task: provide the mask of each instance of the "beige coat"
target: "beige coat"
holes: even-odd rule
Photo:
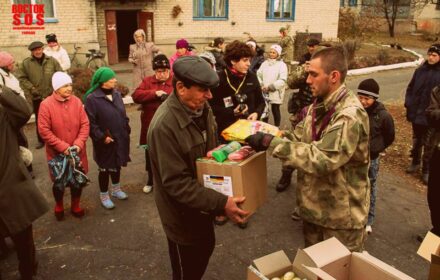
[[[135,32],[135,34],[138,32],[144,35],[144,41],[140,43],[131,44],[129,50],[129,61],[134,65],[133,72],[133,85],[136,89],[145,77],[153,75],[154,73],[152,66],[152,61],[154,57],[154,53],[159,52],[159,48],[154,45],[154,43],[145,41],[145,35],[144,30],[140,29]]]

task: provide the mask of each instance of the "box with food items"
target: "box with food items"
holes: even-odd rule
[[[281,132],[278,127],[269,124],[261,121],[253,121],[242,119],[240,119],[222,131],[221,136],[227,141],[237,141],[241,143],[244,143],[245,138],[258,132],[262,132],[271,134],[275,136],[281,136]]]
[[[320,279],[325,280],[363,280],[367,279],[384,280],[414,280],[414,279],[365,252],[361,253],[351,252],[339,241],[333,237],[307,248],[298,250],[293,263],[290,262],[286,254],[282,251],[270,254],[258,259],[254,260],[252,265],[248,267],[248,271],[247,280],[272,280],[277,278],[281,280],[292,278],[292,272],[295,280],[301,279],[316,280]]]
[[[241,208],[253,214],[266,200],[267,196],[267,177],[266,152],[261,152],[257,153],[248,146],[241,147],[239,143],[233,142],[227,145],[219,147],[209,152],[206,157],[198,159],[196,162],[198,181],[204,186],[220,192],[226,195],[238,197],[245,196],[246,198],[245,202],[241,204]]]

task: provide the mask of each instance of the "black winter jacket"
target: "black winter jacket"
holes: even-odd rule
[[[243,79],[231,73],[229,69],[226,69],[219,74],[220,83],[218,87],[211,90],[213,97],[209,102],[213,111],[218,127],[218,132],[219,134],[226,128],[240,118],[235,116],[233,111],[239,104],[234,89],[232,89],[227,80],[227,75],[232,86],[238,89]],[[256,75],[252,72],[248,72],[241,88],[238,94],[245,94],[247,97],[246,103],[248,107],[248,113],[251,114],[255,112],[258,114],[258,118],[260,118],[265,106],[260,85]],[[233,104],[227,102],[232,100]]]
[[[432,91],[434,87],[440,84],[440,63],[430,65],[426,62],[416,70],[407,88],[405,99],[405,106],[407,110],[407,120],[413,123],[426,126],[428,125],[425,112],[430,102],[431,91]]]
[[[379,101],[375,101],[375,103],[370,107],[366,109],[369,117],[370,131],[370,159],[376,159],[379,155],[382,152],[389,146],[392,144],[395,138],[395,133],[394,122],[392,116],[388,112],[383,104]]]

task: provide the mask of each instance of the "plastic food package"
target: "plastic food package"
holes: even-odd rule
[[[226,144],[222,144],[217,147],[209,151],[208,151],[206,156],[209,158],[213,158],[212,154],[213,152],[222,148],[225,146],[226,146]]]
[[[245,142],[245,138],[258,132],[262,132],[271,134],[275,136],[281,136],[281,132],[278,127],[271,125],[261,121],[252,121],[248,120],[240,119],[222,131],[221,136],[227,141],[237,141],[243,143]]]
[[[232,141],[232,142],[217,150],[212,152],[212,155],[217,162],[221,162],[225,161],[228,157],[228,155],[234,152],[239,150],[241,147],[240,143],[239,143],[236,141]]]
[[[242,148],[228,155],[228,159],[232,161],[241,161],[256,153],[256,151],[249,146],[243,146]]]

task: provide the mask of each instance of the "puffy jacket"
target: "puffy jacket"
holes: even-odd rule
[[[389,146],[392,144],[395,138],[395,133],[394,122],[392,116],[388,112],[383,104],[378,101],[376,101],[373,105],[366,109],[369,117],[370,131],[370,159],[376,159],[379,155],[382,152]]]
[[[285,91],[287,76],[288,73],[286,64],[282,60],[267,59],[261,66],[257,73],[257,75],[260,85],[266,87],[273,86],[274,90],[268,92],[268,97],[270,104],[282,104],[283,102]]]

